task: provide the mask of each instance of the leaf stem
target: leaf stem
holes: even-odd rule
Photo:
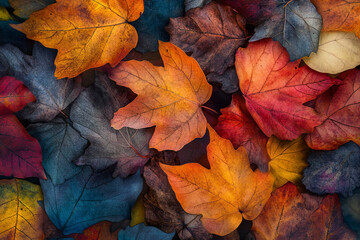
[[[287,2],[283,7],[284,8],[288,6],[286,5],[288,5],[294,0],[291,0]]]
[[[201,107],[210,111],[218,115],[219,115],[221,114],[216,111],[206,106],[201,106]]]
[[[145,155],[145,156],[141,154],[131,145],[130,144],[130,149],[131,147],[133,151],[140,157],[146,159],[144,158],[149,158],[149,155]]]

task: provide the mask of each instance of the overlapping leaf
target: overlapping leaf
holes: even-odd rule
[[[118,231],[111,232],[110,228],[111,228],[112,223],[108,221],[104,221],[96,224],[84,230],[85,231],[81,234],[71,234],[70,236],[75,240],[115,240],[119,239],[117,237]]]
[[[158,229],[154,227],[150,226],[146,226],[143,224],[139,224],[133,227],[128,227],[124,230],[119,231],[118,236],[118,240],[142,240],[153,239],[166,240],[170,240],[174,237],[174,233],[169,234],[165,233]]]
[[[303,182],[307,189],[318,194],[333,193],[340,193],[345,196],[351,195],[353,190],[357,187],[360,187],[360,146],[352,142],[349,142],[339,147],[339,149],[331,151],[313,151],[310,155],[308,159],[310,166],[304,170],[304,175]]]
[[[13,14],[22,18],[26,19],[30,17],[30,14],[36,11],[40,10],[51,4],[56,2],[53,0],[38,0],[34,1],[30,0],[9,0],[9,3],[10,5],[14,10]]]
[[[55,67],[53,62],[57,51],[47,49],[39,44],[35,44],[32,56],[25,55],[17,48],[10,45],[0,46],[0,75],[5,75],[13,76],[22,81],[36,97],[36,102],[31,103],[17,115],[22,119],[26,119],[32,122],[47,121],[54,119],[57,114],[62,113],[65,108],[78,96],[82,89],[80,79],[67,79],[57,80],[54,76]]]
[[[137,129],[156,126],[155,131],[150,141],[150,147],[160,150],[180,150],[183,146],[196,138],[202,137],[205,133],[206,129],[206,120],[201,108],[202,105],[207,102],[211,95],[212,91],[212,86],[207,83],[205,76],[197,62],[193,58],[189,57],[180,49],[170,43],[164,43],[160,42],[159,50],[164,63],[164,67],[156,67],[146,61],[141,62],[135,61],[122,62],[111,72],[110,77],[119,85],[128,87],[138,95],[131,103],[124,107],[119,109],[114,115],[110,125],[116,129],[120,129],[124,127],[129,127]]]
[[[50,5],[43,9],[32,14],[28,20],[21,24],[15,25],[11,25],[16,29],[25,33],[28,38],[39,41],[46,47],[59,49],[55,62],[56,68],[55,77],[60,78],[69,77],[75,77],[85,70],[101,66],[109,63],[113,66],[117,65],[136,45],[138,38],[136,31],[129,23],[139,18],[144,9],[143,0],[104,1],[84,0],[75,1],[59,0],[55,3]]]
[[[231,232],[237,228],[242,221],[243,218],[251,220],[256,218],[260,213],[271,192],[274,181],[273,177],[268,173],[263,173],[257,170],[254,173],[250,167],[245,149],[241,147],[235,150],[229,140],[222,139],[211,127],[207,127],[210,133],[210,142],[208,146],[208,158],[210,165],[210,169],[205,168],[199,164],[195,163],[191,163],[179,166],[160,165],[166,174],[179,202],[185,211],[192,214],[202,214],[201,220],[205,228],[211,233],[223,236]]]
[[[187,11],[193,8],[201,7],[205,5],[210,2],[212,1],[210,0],[186,0],[184,1],[185,7],[185,11]]]
[[[245,26],[245,20],[239,15],[234,12],[231,8],[213,2],[201,8],[194,9],[187,11],[185,17],[171,19],[170,24],[167,28],[171,36],[170,41],[181,48],[186,52],[192,52],[191,56],[197,60],[205,73],[214,72],[219,74],[223,74],[227,68],[234,65],[234,56],[237,49],[244,46],[246,42],[247,32]]]
[[[300,240],[315,239],[344,240],[356,239],[356,235],[346,225],[343,221],[339,200],[336,195],[329,195],[323,198],[299,193],[295,185],[288,183],[274,192],[265,206],[260,216],[254,220],[252,229],[255,234],[257,240],[272,239],[290,239],[295,238]]]
[[[352,141],[360,145],[360,108],[359,110],[360,102],[360,70],[354,69],[341,74],[338,78],[344,81],[340,86],[332,88],[331,90],[322,95],[316,100],[315,106],[315,110],[326,117],[325,121],[319,126],[315,128],[314,132],[306,136],[306,143],[312,148],[318,150],[332,150],[336,149],[341,145],[347,142]]]
[[[320,125],[324,121],[324,117],[319,114],[309,107],[303,105],[304,103],[314,99],[324,92],[334,84],[341,82],[326,75],[314,71],[305,66],[299,67],[300,60],[293,62],[289,62],[289,56],[285,49],[277,42],[275,42],[269,39],[251,43],[246,49],[240,48],[236,55],[236,68],[240,83],[240,88],[244,95],[246,102],[246,106],[253,118],[264,133],[268,136],[274,135],[281,139],[288,140],[292,140],[297,138],[303,133],[312,132],[316,126]]]
[[[85,229],[96,223],[106,220],[115,222],[130,218],[131,209],[142,189],[142,180],[139,172],[135,175],[129,177],[125,179],[119,177],[113,178],[111,176],[112,169],[110,168],[98,173],[94,173],[90,167],[84,167],[83,170],[72,178],[59,185],[54,185],[51,180],[41,180],[41,185],[44,195],[44,200],[45,210],[47,214],[56,227],[61,230],[64,234],[81,233]]]
[[[340,200],[341,204],[342,212],[343,213],[345,222],[349,225],[350,228],[357,232],[359,238],[360,234],[360,188],[359,188],[354,191],[354,193],[351,197],[345,198],[341,198]]]
[[[82,92],[79,97],[72,106],[70,114],[70,118],[74,125],[74,128],[80,132],[80,134],[90,142],[89,146],[81,157],[75,161],[77,165],[90,165],[97,170],[102,170],[116,163],[116,168],[113,177],[118,176],[125,177],[130,174],[135,173],[137,169],[145,164],[148,159],[149,150],[148,143],[152,133],[151,129],[144,129],[138,130],[126,128],[117,131],[110,127],[110,121],[115,111],[129,102],[127,98],[128,91],[124,88],[116,86],[104,73],[96,72],[94,85]]]
[[[13,240],[44,239],[43,224],[43,217],[45,213],[37,201],[41,201],[43,198],[40,186],[28,182],[24,180],[15,179],[7,180],[0,180],[0,238],[4,240]]]

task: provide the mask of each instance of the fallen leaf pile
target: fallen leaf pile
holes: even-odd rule
[[[0,0],[0,239],[11,240],[73,239],[78,240],[241,240],[249,239],[350,240],[360,239],[360,2],[340,0],[38,0]]]

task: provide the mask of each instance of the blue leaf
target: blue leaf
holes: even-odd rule
[[[17,48],[11,45],[0,46],[0,76],[12,76],[22,81],[36,97],[36,101],[29,104],[21,111],[17,115],[19,118],[31,121],[32,122],[49,121],[55,118],[57,114],[61,113],[80,93],[82,89],[80,79],[64,79],[58,80],[54,75],[55,67],[54,62],[56,54],[56,50],[44,48],[40,43],[35,43],[32,56],[25,55]]]
[[[169,24],[169,19],[172,18],[183,16],[184,12],[184,0],[144,0],[144,12],[140,18],[136,22],[131,23],[136,29],[139,37],[137,46],[135,49],[141,52],[154,52],[158,50],[158,40],[165,41],[169,41],[169,34],[164,30],[165,26]]]
[[[314,5],[308,0],[276,0],[276,8],[271,17],[266,21],[256,27],[254,36],[250,40],[250,42],[256,41],[265,38],[271,38],[275,41],[279,41],[283,47],[285,47],[290,56],[290,61],[294,61],[305,56],[309,56],[311,52],[317,52],[318,48],[320,32],[322,28],[322,17],[317,11]]]
[[[154,227],[150,226],[146,226],[143,224],[139,224],[132,227],[128,227],[124,230],[119,231],[118,236],[118,240],[170,240],[174,237],[175,233],[170,233],[170,234],[163,232],[160,230]]]
[[[351,195],[353,190],[357,187],[360,187],[360,147],[352,141],[339,147],[339,149],[331,151],[312,151],[308,159],[309,167],[304,170],[304,175],[303,182],[307,189],[317,194],[336,193],[340,193],[345,196]]]
[[[70,179],[81,171],[81,167],[76,166],[73,162],[80,157],[87,145],[87,140],[81,137],[79,133],[67,122],[63,119],[59,117],[47,123],[32,124],[27,129],[28,132],[39,141],[42,150],[43,160],[42,164],[47,174],[55,185],[61,184],[65,182],[65,180]]]
[[[10,7],[10,5],[8,1],[9,0],[0,0],[0,6],[6,7]]]
[[[62,231],[66,235],[74,233],[82,233],[83,230],[99,222],[106,220],[114,222],[118,222],[126,219],[130,219],[131,209],[142,189],[143,182],[139,172],[136,174],[125,179],[119,177],[115,178],[111,178],[111,167],[101,172],[95,173],[90,167],[86,166],[79,174],[59,185],[54,185],[51,180],[42,180],[40,181],[44,196],[44,200],[45,210],[47,214],[56,227]]]
[[[16,30],[9,25],[10,24],[19,24],[20,22],[12,20],[8,20],[10,21],[0,21],[0,45],[2,45],[10,43],[18,47],[24,52],[28,54],[30,54],[32,49],[33,41],[30,40],[26,38],[26,35],[21,32]]]
[[[357,232],[358,238],[359,240],[360,238],[360,188],[357,188],[352,196],[347,198],[340,198],[341,206],[345,222],[350,226],[350,228]]]

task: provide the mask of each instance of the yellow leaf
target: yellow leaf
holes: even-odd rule
[[[299,184],[301,182],[303,170],[309,165],[306,160],[310,150],[302,137],[292,141],[283,141],[278,139],[273,135],[268,141],[267,146],[267,150],[270,157],[269,167],[270,171],[276,179],[274,184],[274,188],[278,188],[284,185],[289,181],[295,184]]]
[[[320,36],[319,48],[317,53],[313,53],[308,57],[304,57],[303,59],[308,66],[314,70],[324,73],[335,74],[354,68],[360,64],[360,39],[356,37],[354,33],[344,32],[322,32]]]
[[[43,200],[43,198],[40,186],[28,182],[24,180],[14,179],[9,180],[0,180],[0,239],[5,240],[27,240],[31,239],[35,240],[44,239],[44,234],[42,229],[44,212],[38,203],[38,201]]]
[[[58,0],[56,3],[52,4],[41,10],[33,13],[28,20],[21,24],[11,26],[20,31],[26,34],[28,38],[41,42],[45,47],[58,49],[58,53],[55,61],[56,68],[55,75],[57,78],[74,77],[88,69],[102,66],[109,63],[113,66],[117,65],[137,44],[138,37],[135,28],[128,23],[139,18],[144,9],[143,0]]]
[[[134,206],[131,211],[131,218],[130,227],[132,227],[138,224],[146,222],[145,221],[145,211],[143,197],[144,196],[140,195],[137,200]]]
[[[235,150],[230,141],[222,138],[208,125],[210,136],[210,142],[207,149],[210,170],[196,163],[191,163],[178,166],[171,166],[159,163],[161,167],[166,174],[179,202],[184,210],[191,214],[202,214],[201,220],[205,229],[211,233],[223,236],[232,232],[239,226],[243,219],[252,220],[258,216],[272,192],[274,179],[270,173],[263,173],[258,170],[254,172],[250,167],[245,148],[241,147]]]
[[[9,13],[5,7],[0,7],[0,21],[6,21],[13,20],[13,18]]]

